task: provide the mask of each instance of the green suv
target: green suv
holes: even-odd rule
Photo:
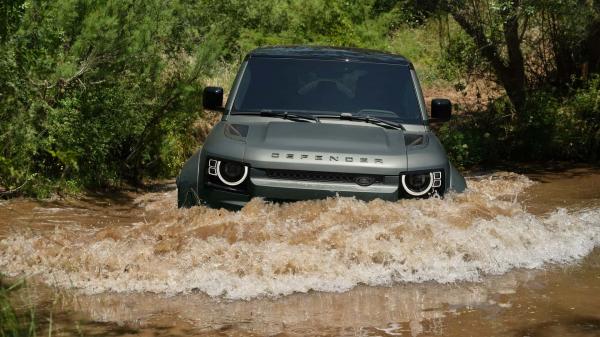
[[[292,46],[259,48],[248,54],[241,66],[226,104],[223,107],[223,88],[206,87],[203,96],[203,108],[223,111],[222,120],[214,127],[202,148],[186,162],[177,179],[179,208],[205,204],[214,207],[239,208],[255,197],[276,201],[291,201],[341,196],[350,196],[364,200],[381,199],[393,201],[403,198],[420,198],[443,194],[450,190],[461,192],[467,187],[464,178],[449,161],[443,147],[429,127],[429,122],[449,120],[451,113],[451,102],[446,99],[434,99],[431,103],[431,117],[428,116],[421,89],[412,63],[401,56],[370,50],[324,47]]]

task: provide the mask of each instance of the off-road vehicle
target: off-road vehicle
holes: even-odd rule
[[[276,201],[290,201],[340,196],[351,196],[361,200],[381,199],[393,201],[403,198],[420,198],[443,194],[450,190],[461,192],[466,186],[464,178],[449,161],[443,147],[429,127],[430,122],[449,120],[451,113],[451,102],[446,99],[433,99],[429,118],[422,92],[412,63],[400,56],[371,50],[323,47],[292,46],[259,48],[249,53],[241,65],[225,106],[223,107],[223,88],[207,86],[203,93],[203,108],[223,111],[222,119],[213,129],[200,150],[187,161],[177,179],[179,208],[203,203],[215,207],[239,208],[255,197]]]

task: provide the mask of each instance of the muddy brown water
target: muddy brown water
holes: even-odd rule
[[[30,286],[26,291],[46,318],[52,312],[54,335],[236,336],[600,336],[600,169],[590,167],[559,171],[538,171],[523,175],[497,171],[468,178],[470,192],[438,199],[367,203],[345,198],[277,205],[255,200],[239,213],[200,207],[178,211],[172,184],[155,193],[88,196],[77,200],[36,201],[16,200],[0,202],[0,272],[14,279],[27,276]]]

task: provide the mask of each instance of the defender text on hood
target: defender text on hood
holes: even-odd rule
[[[239,208],[255,196],[276,201],[289,201],[322,198],[339,195],[368,200],[379,198],[392,201],[399,199],[442,195],[449,190],[460,192],[466,188],[465,180],[449,161],[441,144],[428,125],[432,119],[442,121],[450,118],[451,103],[443,98],[431,101],[431,119],[427,114],[420,87],[412,64],[403,57],[374,51],[317,47],[273,47],[256,49],[246,57],[235,80],[227,104],[223,107],[223,88],[205,87],[203,102],[205,108],[224,111],[223,118],[213,129],[202,148],[187,161],[177,179],[179,207],[187,207],[203,203],[216,207]]]

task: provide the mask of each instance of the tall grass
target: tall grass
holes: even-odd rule
[[[221,60],[214,68],[214,69],[210,75],[202,81],[205,86],[216,86],[223,87],[225,91],[226,96],[230,90],[236,75],[240,66],[240,62],[234,62],[228,63]],[[228,97],[224,97],[225,99]]]
[[[36,336],[37,327],[36,322],[36,312],[34,306],[28,303],[23,311],[17,310],[14,301],[15,293],[25,285],[24,281],[20,281],[10,285],[5,285],[0,279],[0,337],[27,337]]]

